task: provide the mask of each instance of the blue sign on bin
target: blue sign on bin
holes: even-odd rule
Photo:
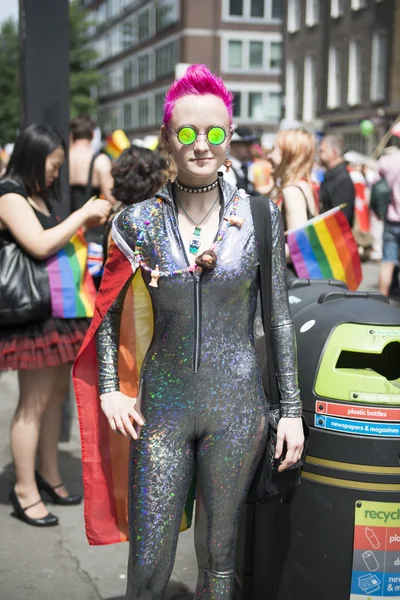
[[[357,421],[353,420],[337,418],[320,415],[315,415],[315,426],[317,427],[339,432],[359,435],[385,437],[400,437],[400,423],[386,423]]]

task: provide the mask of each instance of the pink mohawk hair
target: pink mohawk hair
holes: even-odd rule
[[[188,67],[182,78],[176,80],[166,94],[164,105],[164,124],[167,125],[171,119],[175,104],[178,99],[187,95],[205,95],[209,94],[214,95],[222,99],[227,109],[231,123],[232,122],[233,104],[233,94],[228,91],[222,79],[213,74],[205,64],[195,64]]]

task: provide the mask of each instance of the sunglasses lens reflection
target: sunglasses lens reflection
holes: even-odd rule
[[[209,130],[208,135],[208,141],[213,145],[219,145],[223,143],[225,141],[226,135],[225,131],[220,127],[214,127]]]
[[[180,143],[184,145],[188,145],[193,144],[196,139],[197,135],[195,131],[195,130],[190,127],[184,127],[178,131],[178,139]]]

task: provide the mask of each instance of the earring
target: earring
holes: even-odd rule
[[[223,164],[224,164],[225,168],[226,168],[226,172],[229,173],[232,166],[232,162],[229,158],[229,149],[227,146],[226,151],[226,158]]]

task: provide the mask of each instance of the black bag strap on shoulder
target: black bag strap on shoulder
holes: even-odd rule
[[[273,357],[271,338],[271,322],[272,286],[272,231],[270,202],[269,198],[262,196],[250,197],[250,203],[259,257],[259,270],[261,309],[266,348],[266,358],[267,360],[266,369],[268,376],[267,381],[263,381],[266,393],[269,392],[269,402],[271,406],[280,404],[280,396]]]
[[[90,164],[89,169],[88,180],[85,194],[86,200],[90,199],[92,195],[92,190],[93,186],[92,182],[93,178],[94,164],[96,160],[99,155],[98,153],[95,153],[92,158]]]

